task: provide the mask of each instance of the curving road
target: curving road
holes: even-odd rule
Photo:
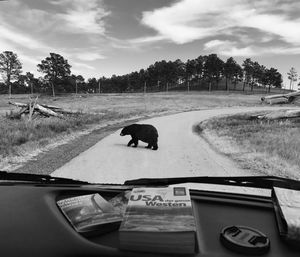
[[[122,183],[126,180],[146,177],[150,178],[157,177],[215,176],[241,176],[258,175],[242,169],[238,168],[235,163],[224,156],[215,152],[204,140],[192,131],[192,126],[206,119],[219,115],[235,114],[235,113],[270,109],[270,107],[250,107],[245,108],[234,108],[205,110],[188,112],[146,120],[139,123],[148,123],[156,126],[159,132],[159,147],[158,152],[143,148],[147,145],[141,142],[137,148],[127,147],[126,145],[130,138],[129,136],[123,137],[119,137],[120,131],[117,131],[102,140],[86,151],[82,153],[65,165],[55,171],[51,175],[55,176],[72,178],[95,183]],[[276,109],[272,106],[272,110]]]

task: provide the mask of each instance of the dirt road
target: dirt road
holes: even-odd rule
[[[147,177],[151,178],[156,177],[216,176],[234,176],[259,175],[247,170],[243,170],[237,167],[235,163],[230,160],[225,156],[219,154],[212,150],[208,143],[192,131],[193,125],[212,117],[219,115],[235,114],[235,113],[269,109],[266,107],[249,107],[247,108],[234,108],[205,110],[188,112],[146,120],[139,123],[148,123],[156,126],[159,132],[159,147],[158,152],[143,148],[147,145],[141,142],[137,148],[127,147],[126,145],[130,137],[120,137],[120,130],[119,130],[100,141],[92,147],[75,158],[65,165],[55,171],[51,175],[55,176],[66,177],[96,183],[124,183],[125,180]]]

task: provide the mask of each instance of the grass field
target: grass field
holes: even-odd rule
[[[218,150],[226,154],[240,163],[243,168],[255,169],[265,174],[282,176],[291,178],[300,179],[300,140],[299,136],[300,132],[300,119],[279,120],[271,121],[251,120],[249,115],[238,115],[213,119],[201,124],[202,133],[207,138],[209,142],[213,143]]]
[[[13,111],[18,111],[18,108],[8,104],[8,101],[26,103],[30,100],[28,95],[15,95],[10,99],[5,95],[0,95],[0,113],[1,117],[0,130],[0,169],[10,169],[12,164],[26,162],[28,156],[32,156],[46,149],[66,143],[71,139],[73,140],[85,133],[89,133],[95,129],[130,119],[137,118],[137,119],[192,110],[237,106],[251,106],[259,104],[260,95],[246,95],[234,93],[229,94],[226,92],[211,93],[205,92],[190,92],[151,93],[147,94],[114,94],[86,95],[80,96],[72,95],[62,96],[54,98],[45,96],[40,96],[38,102],[44,104],[55,105],[69,110],[78,111],[78,115],[64,118],[66,119],[49,118],[36,119],[29,123],[26,116],[20,120],[10,120],[6,118],[6,114]]]
[[[118,114],[158,112],[166,110],[182,111],[182,110],[194,108],[220,107],[242,105],[250,105],[259,103],[260,95],[250,95],[234,93],[228,93],[225,91],[221,91],[210,93],[206,92],[193,91],[189,92],[150,93],[145,94],[115,94],[85,95],[80,96],[72,95],[62,96],[54,98],[45,96],[39,96],[39,102],[52,105],[56,105],[60,107],[77,111],[102,114]],[[10,110],[15,110],[15,107],[8,105],[9,100],[7,95],[0,95],[0,113],[4,113]],[[29,96],[25,95],[14,95],[10,101],[15,102],[28,102]]]

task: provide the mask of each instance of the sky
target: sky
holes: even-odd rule
[[[32,72],[37,76],[42,76],[37,70],[37,65],[52,52],[62,55],[72,67],[71,72],[77,75],[82,74],[84,78],[121,75],[147,67],[156,61],[163,60],[180,60],[194,59],[201,55],[216,53],[223,61],[232,56],[240,65],[244,59],[249,58],[262,64],[269,68],[273,67],[279,70],[283,76],[284,84],[288,86],[287,72],[294,66],[300,76],[300,1],[294,0],[142,0],[0,0],[0,52],[11,51],[17,53],[22,64],[24,73],[28,71]]]

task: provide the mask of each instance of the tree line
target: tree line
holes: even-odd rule
[[[9,51],[0,52],[0,72],[4,82],[0,84],[0,93],[51,93],[54,97],[56,93],[82,93],[147,92],[177,90],[218,90],[221,81],[225,85],[225,89],[229,91],[229,88],[236,89],[237,85],[241,85],[243,92],[247,86],[252,91],[255,86],[264,87],[268,92],[273,87],[281,88],[282,82],[282,75],[274,67],[268,68],[248,58],[240,65],[231,57],[224,61],[214,54],[200,56],[194,59],[188,59],[185,63],[179,59],[172,61],[158,61],[151,65],[146,69],[142,69],[121,76],[113,75],[111,77],[89,78],[86,81],[82,75],[76,75],[71,73],[71,66],[64,57],[56,53],[52,53],[37,65],[37,70],[43,75],[39,77],[35,77],[31,72],[22,73],[22,65],[16,53]]]

